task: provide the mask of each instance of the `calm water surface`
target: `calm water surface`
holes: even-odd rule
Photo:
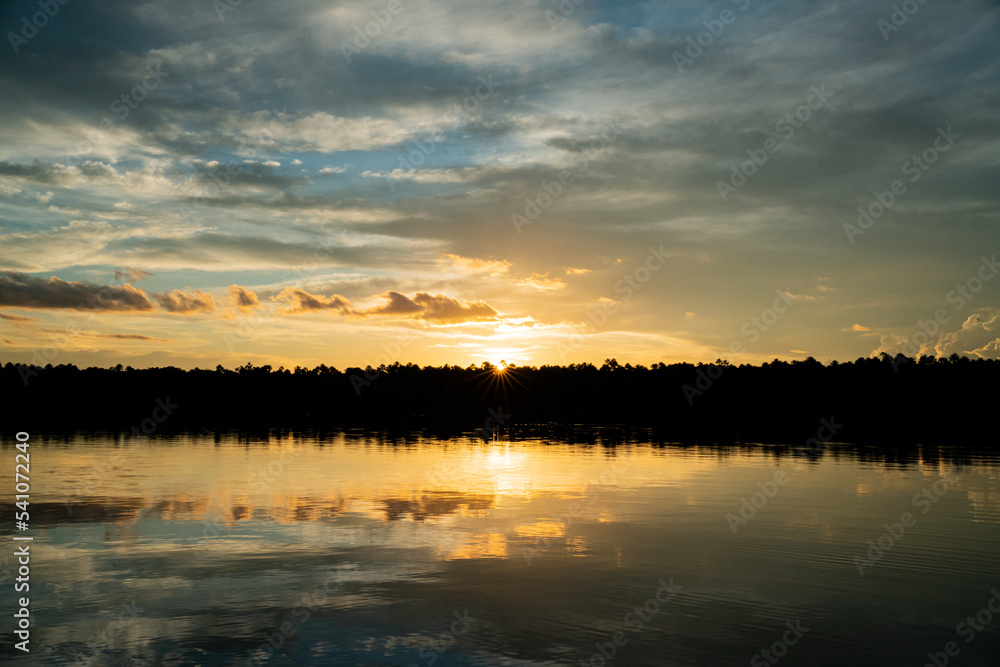
[[[130,441],[84,435],[58,440],[32,439],[32,652],[17,663],[52,665],[683,665],[924,665],[937,652],[952,665],[997,665],[1000,657],[1000,607],[1000,464],[996,459],[943,457],[903,464],[879,463],[827,451],[818,457],[780,456],[764,446],[735,449],[581,445],[539,441],[491,442],[415,438],[397,442],[343,435],[316,437],[187,436]],[[12,557],[4,562],[3,609],[12,609]],[[2,452],[12,471],[14,451],[7,441]]]

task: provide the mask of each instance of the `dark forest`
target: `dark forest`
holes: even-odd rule
[[[0,370],[8,426],[20,429],[65,429],[96,428],[125,432],[168,432],[180,429],[329,428],[352,426],[390,430],[432,430],[442,434],[476,431],[485,436],[524,434],[541,425],[586,425],[649,429],[657,438],[670,441],[798,441],[814,436],[821,423],[837,425],[830,439],[842,442],[875,441],[900,444],[933,441],[990,447],[996,442],[994,420],[1000,361],[960,357],[911,359],[885,356],[825,365],[813,359],[736,366],[726,363],[634,366],[609,359],[599,368],[591,364],[498,368],[491,365],[424,367],[398,363],[373,369],[320,367],[287,369],[247,365],[234,369],[124,368],[78,368],[72,365],[38,367],[7,363]]]

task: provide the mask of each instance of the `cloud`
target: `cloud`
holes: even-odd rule
[[[208,313],[216,311],[216,304],[209,294],[197,290],[185,291],[175,289],[170,292],[152,295],[163,309],[169,312],[185,314]]]
[[[981,358],[992,359],[1000,359],[1000,338],[999,338],[985,344],[985,345],[980,348],[971,351],[972,354]]]
[[[170,179],[162,167],[150,166],[119,172],[112,164],[97,160],[84,160],[77,166],[64,164],[56,161],[46,162],[37,159],[29,164],[0,161],[0,178],[5,177],[28,183],[49,184],[66,189],[77,188],[116,188],[120,190],[118,196],[139,197],[143,195],[159,195],[172,196],[176,194],[177,184]],[[126,210],[116,204],[122,202],[110,202],[104,206],[105,212],[109,208],[121,212]],[[52,193],[45,193],[35,197],[36,201],[47,203]]]
[[[38,320],[34,318],[12,314],[8,314],[0,313],[0,319],[12,322],[19,323],[37,322]]]
[[[880,343],[878,347],[870,353],[869,357],[877,357],[884,353],[894,356],[899,353],[903,353],[901,349],[908,341],[904,337],[893,334],[885,334],[880,337]],[[915,356],[912,349],[908,350],[911,356]]]
[[[139,334],[115,333],[95,333],[89,334],[95,337],[128,340],[159,341],[164,342],[170,342],[171,339],[155,337]]]
[[[795,293],[785,290],[779,292],[780,294],[785,296],[794,301],[802,300],[804,301],[811,302],[816,300],[816,296],[800,293]]]
[[[415,295],[412,301],[423,308],[417,317],[424,320],[448,322],[491,320],[498,317],[498,312],[483,301],[469,302],[464,303],[441,294],[433,295],[421,292]]]
[[[55,329],[42,329],[43,332],[57,334],[69,334],[73,336],[80,336],[88,338],[104,338],[120,340],[132,340],[151,341],[170,342],[170,339],[154,337],[141,334],[127,333],[107,333],[92,331],[83,331],[75,330],[71,331]]]
[[[511,266],[511,262],[504,260],[489,260],[463,256],[455,254],[443,254],[442,258],[449,261],[452,267],[468,273],[487,273],[496,276],[502,275],[507,273]]]
[[[126,280],[129,281],[138,281],[147,278],[153,274],[141,269],[133,267],[125,267],[125,270],[114,270],[113,273],[115,280],[120,281]]]
[[[851,331],[858,332],[870,332],[873,330],[870,328],[859,324],[855,324],[851,327]]]
[[[388,299],[388,303],[382,306],[367,311],[367,314],[394,315],[413,315],[422,311],[423,307],[399,292],[389,291],[383,296]]]
[[[104,286],[86,282],[67,282],[53,276],[48,280],[31,277],[18,272],[8,271],[0,273],[0,306],[47,309],[71,309],[82,310],[89,309],[109,311],[148,311],[154,309],[154,305],[143,291],[126,284],[122,286]]]
[[[551,277],[547,274],[533,274],[526,278],[521,279],[517,284],[520,286],[529,286],[541,291],[549,291],[562,289],[567,286],[566,282],[559,278]]]
[[[963,323],[961,328],[955,331],[942,333],[934,347],[934,353],[938,356],[949,356],[954,353],[985,358],[1000,358],[998,347],[1000,343],[1000,309],[986,310],[970,315]]]
[[[283,290],[271,300],[286,304],[279,312],[283,315],[292,315],[310,312],[334,311],[341,315],[357,317],[390,316],[444,323],[490,320],[498,318],[498,312],[483,301],[465,302],[440,294],[434,295],[424,292],[419,292],[411,298],[397,291],[389,291],[382,295],[387,303],[359,311],[345,297],[335,294],[329,297],[309,293],[303,289],[290,287]]]
[[[272,297],[272,301],[286,304],[279,312],[284,315],[289,315],[332,310],[344,315],[354,313],[353,309],[349,301],[345,298],[336,294],[330,297],[312,294],[301,288],[288,287],[284,289],[276,296]]]
[[[281,165],[274,161],[257,162],[253,160],[243,160],[238,163],[230,162],[223,165],[214,160],[206,163],[195,163],[195,168],[198,173],[198,181],[209,190],[224,189],[234,186],[252,188],[269,188],[284,189],[308,184],[311,180],[303,174],[282,174],[275,168]]]
[[[643,287],[640,298],[663,308],[634,307],[615,325],[633,333],[665,331],[679,323],[705,342],[735,329],[776,296],[773,289],[795,286],[796,324],[766,334],[773,353],[806,346],[817,356],[854,359],[889,331],[913,337],[912,323],[934,311],[937,298],[982,250],[981,219],[996,218],[1000,57],[994,47],[997,3],[957,0],[930,20],[912,20],[886,44],[874,25],[889,10],[856,2],[757,4],[681,71],[671,55],[704,29],[705,8],[697,3],[582,4],[570,15],[555,14],[557,0],[486,0],[488,22],[480,5],[424,0],[394,19],[366,48],[346,59],[342,49],[373,16],[366,2],[243,3],[220,22],[211,2],[176,0],[169,11],[158,3],[92,3],[88,29],[34,42],[2,75],[4,122],[0,128],[0,269],[77,279],[137,265],[161,275],[203,275],[225,316],[264,303],[290,282],[267,282],[309,265],[309,289],[282,305],[352,317],[381,307],[385,318],[422,318],[416,292],[474,295],[550,322],[572,317],[574,306],[608,293],[633,262],[612,263],[668,241],[678,256]],[[901,174],[902,163],[929,147],[939,125],[952,122],[963,138],[877,222],[876,231],[848,242],[839,226]],[[121,123],[109,114],[110,95],[132,89],[160,61],[168,75]],[[726,202],[716,188],[771,137],[781,145]],[[825,85],[833,97],[803,125],[779,130],[775,122],[801,107],[811,87]],[[994,337],[977,327],[939,344],[962,353],[991,354]],[[257,305],[229,295],[225,286],[243,282],[261,286]],[[531,200],[536,208],[551,199],[542,216],[521,230],[511,222]],[[613,117],[621,129],[605,147],[595,140]],[[295,354],[316,357],[322,348],[288,341]],[[202,279],[178,278],[155,288],[161,292]],[[487,80],[497,83],[496,95],[476,93]],[[220,343],[201,331],[206,355]],[[995,280],[979,299],[995,303]],[[875,293],[892,285],[892,303]],[[930,256],[934,270],[915,271]]]
[[[386,178],[398,180],[406,180],[424,184],[462,183],[473,181],[491,172],[480,167],[467,167],[459,169],[414,169],[406,170],[398,168],[388,172],[382,172],[366,170],[361,173],[362,177],[369,178]]]
[[[242,286],[236,285],[231,285],[227,291],[227,300],[230,305],[242,311],[250,310],[260,306],[260,302],[256,293]]]
[[[370,116],[350,117],[338,116],[322,111],[295,116],[285,113],[274,115],[267,110],[245,114],[233,114],[222,122],[221,130],[230,136],[232,141],[285,152],[296,151],[314,151],[328,153],[356,150],[368,151],[400,143],[414,135],[414,129],[397,120]]]
[[[910,357],[928,356],[948,357],[952,354],[984,358],[1000,358],[1000,309],[984,309],[971,315],[963,322],[961,327],[953,331],[946,331],[934,336],[928,336],[926,330],[917,327],[906,335],[886,334],[880,338],[880,346],[872,352],[871,356],[878,356],[884,352],[893,356],[900,353]]]

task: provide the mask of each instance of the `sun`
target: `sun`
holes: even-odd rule
[[[505,374],[509,365],[504,359],[492,358],[488,358],[483,361],[482,366],[484,370],[487,369],[491,370],[495,374]]]
[[[492,366],[498,374],[507,372],[508,367],[514,366],[515,363],[519,364],[524,361],[526,357],[524,349],[513,347],[486,347],[479,350],[480,358],[487,361]]]

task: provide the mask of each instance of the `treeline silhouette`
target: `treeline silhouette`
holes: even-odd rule
[[[564,426],[582,424],[648,428],[665,440],[802,442],[811,437],[841,442],[955,442],[992,448],[997,444],[995,420],[1000,361],[959,357],[913,359],[883,354],[881,358],[861,358],[853,362],[822,364],[814,359],[735,366],[719,360],[712,364],[655,364],[651,367],[622,365],[609,358],[600,368],[590,364],[530,367],[480,365],[428,367],[406,364],[340,370],[326,366],[289,369],[247,364],[235,369],[123,368],[80,368],[67,364],[43,367],[8,363],[0,369],[6,430],[93,429],[157,433],[188,429],[329,428],[343,426],[411,430],[432,429],[446,434],[477,430],[483,435],[545,432],[556,438]]]

